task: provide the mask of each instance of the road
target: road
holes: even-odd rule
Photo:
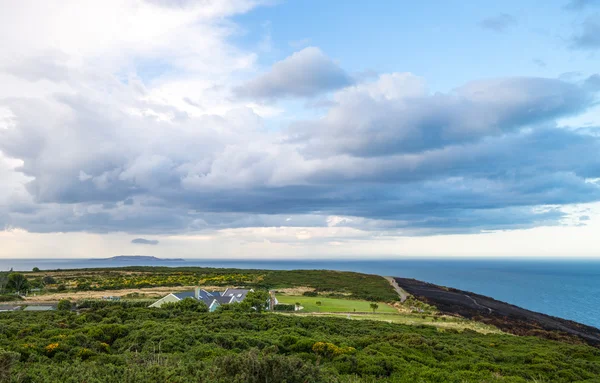
[[[408,297],[409,296],[407,292],[400,287],[395,280],[394,277],[384,277],[392,286],[401,298],[401,302],[405,302]]]
[[[468,298],[477,306],[488,310],[490,314],[494,311],[490,308],[482,305],[478,303],[475,299],[470,296],[466,294],[463,295]]]

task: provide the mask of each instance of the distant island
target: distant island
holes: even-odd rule
[[[153,256],[135,255],[119,255],[121,256],[116,256],[108,258],[95,258],[90,261],[106,261],[129,262],[153,262],[183,262],[186,260],[179,258],[167,258],[169,259],[162,258],[158,258]]]

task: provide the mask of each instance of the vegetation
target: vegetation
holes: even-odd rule
[[[18,294],[26,293],[30,287],[29,282],[25,276],[21,273],[11,272],[8,276],[6,286],[6,290],[14,292]]]
[[[21,382],[257,382],[473,382],[559,382],[594,381],[600,374],[600,350],[586,345],[570,344],[530,337],[519,337],[501,334],[484,335],[473,332],[440,331],[432,327],[410,326],[365,320],[355,321],[340,318],[234,312],[206,313],[193,310],[126,308],[116,304],[104,308],[88,309],[78,314],[72,311],[3,313],[0,317],[0,381]]]
[[[325,312],[368,312],[372,311],[371,302],[360,300],[321,297],[317,298],[312,297],[277,294],[277,298],[280,303],[289,304],[297,304],[303,307],[302,312],[316,312],[320,311]],[[380,307],[380,312],[395,313],[398,311],[393,307],[386,304],[382,304],[377,306]]]
[[[275,304],[273,308],[274,311],[295,311],[296,305],[290,304]]]
[[[64,299],[62,300],[60,300],[57,306],[57,309],[61,311],[67,311],[72,309],[72,305],[71,301]]]
[[[167,303],[163,305],[163,309],[168,310],[175,313],[190,312],[208,312],[209,310],[208,306],[202,301],[197,300],[192,298],[186,298],[178,302],[172,303]]]
[[[155,287],[202,286],[244,286],[249,288],[269,290],[270,289],[304,287],[313,288],[312,296],[324,295],[343,296],[372,301],[390,302],[398,299],[397,294],[386,280],[379,276],[349,272],[343,272],[323,270],[247,270],[241,269],[189,267],[174,268],[164,267],[126,267],[117,269],[96,269],[92,272],[88,270],[54,271],[45,271],[41,273],[31,273],[28,277],[30,283],[45,289],[46,292],[103,290],[135,289]]]
[[[12,294],[14,295],[0,295],[0,302],[7,302],[22,301],[23,299],[22,297]]]

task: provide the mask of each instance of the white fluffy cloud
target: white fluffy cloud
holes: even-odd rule
[[[39,233],[72,232],[171,235],[234,237],[247,244],[253,238],[281,244],[338,242],[412,235],[467,233],[563,224],[568,213],[563,206],[600,201],[600,187],[593,180],[600,177],[600,141],[595,129],[558,128],[554,120],[582,112],[595,101],[596,88],[577,83],[538,78],[504,78],[470,82],[447,93],[430,93],[424,79],[409,73],[388,73],[357,84],[340,66],[317,48],[306,48],[277,63],[263,75],[254,65],[255,55],[228,42],[238,28],[227,17],[256,7],[256,1],[152,1],[64,2],[52,6],[36,2],[3,3],[0,17],[0,147],[0,225]],[[270,117],[288,112],[271,104],[282,98],[315,96],[324,91],[332,96],[324,117],[290,123],[290,128],[275,130],[267,124]],[[256,79],[240,84],[240,79],[252,75]],[[158,248],[170,242],[161,237]]]

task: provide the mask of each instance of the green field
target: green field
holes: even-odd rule
[[[299,303],[303,308],[300,312],[368,312],[372,313],[370,302],[362,300],[339,299],[337,298],[317,297],[295,296],[278,294],[276,297],[280,303],[287,304],[292,304]],[[397,310],[391,306],[380,302],[376,313],[397,313]],[[318,300],[323,304],[319,307],[316,303]]]

